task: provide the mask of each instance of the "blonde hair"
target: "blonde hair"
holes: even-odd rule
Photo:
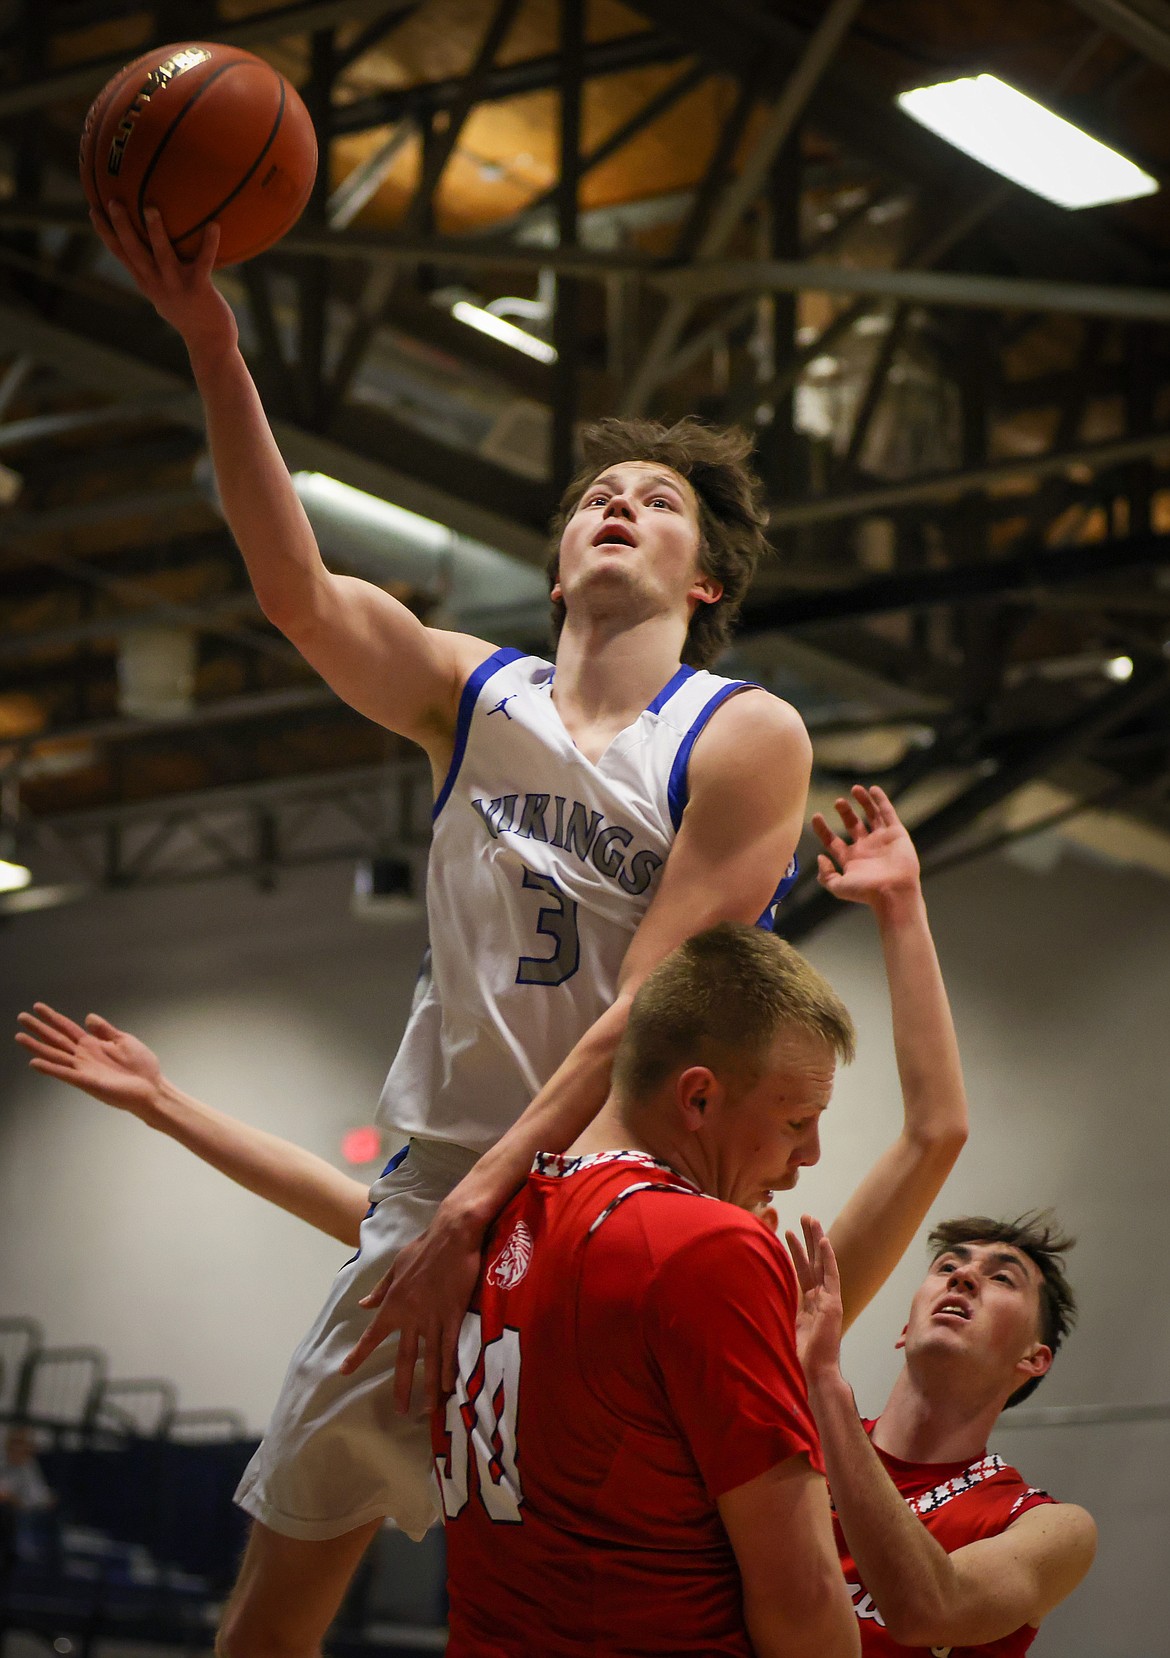
[[[855,1030],[850,1015],[828,983],[791,945],[763,928],[725,921],[695,936],[668,955],[647,977],[634,997],[625,1034],[614,1057],[613,1085],[624,1102],[635,1105],[651,1095],[674,1072],[687,1064],[709,1064],[712,1069],[752,1071],[783,1029],[819,1036],[842,1062],[851,1062],[855,1051]]]

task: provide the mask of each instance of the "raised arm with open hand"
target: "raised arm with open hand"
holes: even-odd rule
[[[818,857],[818,879],[836,898],[868,905],[879,927],[890,998],[894,1043],[903,1101],[902,1129],[853,1194],[829,1230],[839,1269],[844,1323],[846,1329],[881,1287],[915,1235],[964,1144],[967,1132],[966,1100],[955,1030],[923,900],[918,859],[910,836],[887,795],[879,787],[856,787],[835,803],[842,827],[835,833],[821,813],[814,816],[812,825],[825,850]]]
[[[920,890],[920,865],[913,841],[886,794],[878,787],[857,785],[851,790],[852,800],[841,797],[835,802],[844,833],[833,830],[821,812],[812,815],[812,828],[826,850],[818,855],[818,878],[822,886],[840,900],[863,903],[876,908],[894,899],[900,893],[914,893]]]
[[[84,1027],[44,1003],[36,1002],[32,1012],[20,1012],[15,1040],[31,1054],[30,1067],[42,1074],[64,1081],[109,1105],[150,1121],[163,1080],[159,1059],[144,1042],[94,1013],[87,1015]]]
[[[355,1246],[368,1201],[366,1188],[309,1151],[207,1105],[175,1087],[163,1074],[157,1055],[140,1039],[92,1012],[81,1025],[44,1003],[36,1002],[32,1012],[21,1012],[16,1041],[30,1053],[30,1068],[78,1088],[110,1106],[130,1112],[151,1127],[173,1139],[232,1180],[350,1246]]]
[[[801,1293],[796,1319],[796,1349],[807,1379],[838,1369],[843,1328],[843,1313],[840,1282],[836,1260],[830,1243],[820,1223],[808,1215],[801,1215],[802,1238],[789,1229],[784,1235],[792,1259]]]

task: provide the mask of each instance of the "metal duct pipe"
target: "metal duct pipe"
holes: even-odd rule
[[[490,545],[458,533],[440,523],[320,473],[303,471],[292,474],[294,485],[326,561],[379,584],[404,583],[433,599],[441,608],[443,619],[456,627],[501,643],[525,643],[544,638],[548,628],[548,583],[543,571]],[[209,458],[205,457],[196,465],[198,482],[219,505]]]

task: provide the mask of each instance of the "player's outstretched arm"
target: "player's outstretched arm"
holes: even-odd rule
[[[996,1641],[1024,1625],[1036,1624],[1077,1586],[1090,1568],[1096,1548],[1096,1527],[1086,1511],[1074,1505],[1047,1504],[1028,1510],[1002,1533],[947,1553],[909,1508],[880,1463],[858,1416],[852,1393],[839,1368],[842,1309],[833,1251],[817,1222],[805,1216],[802,1239],[786,1234],[803,1295],[797,1322],[797,1344],[820,1437],[835,1508],[858,1571],[894,1642],[910,1647],[976,1647]]]
[[[820,883],[838,899],[868,904],[877,921],[884,955],[904,1113],[901,1131],[846,1203],[830,1232],[840,1269],[846,1328],[875,1295],[912,1241],[967,1138],[967,1106],[956,1035],[922,893],[918,859],[910,836],[882,789],[858,787],[836,803],[842,829],[836,833],[819,812],[812,824],[825,850],[817,859]]]
[[[350,1246],[356,1247],[360,1225],[369,1204],[366,1188],[307,1150],[232,1117],[180,1091],[163,1074],[156,1054],[137,1038],[94,1013],[87,1016],[84,1027],[44,1003],[35,1003],[32,1012],[21,1012],[16,1040],[30,1055],[30,1068],[71,1085],[114,1108],[124,1110],[171,1138],[240,1185]]]
[[[495,1215],[524,1180],[537,1152],[567,1149],[595,1117],[608,1093],[612,1063],[636,988],[657,963],[686,939],[723,919],[754,923],[767,907],[792,856],[803,821],[811,763],[811,744],[794,709],[763,691],[736,694],[717,711],[695,745],[689,769],[689,799],[657,891],[628,947],[616,1003],[589,1029],[518,1120],[445,1201],[423,1238],[406,1247],[367,1302],[378,1309],[366,1333],[344,1363],[352,1372],[391,1330],[400,1330],[395,1388],[400,1410],[406,1408],[421,1341],[426,1362],[427,1400],[433,1405],[441,1388],[452,1388],[458,1332],[474,1286],[483,1238]]]
[[[156,210],[145,210],[150,246],[140,240],[121,206],[111,202],[109,223],[91,213],[97,235],[132,275],[142,293],[183,337],[205,410],[209,444],[224,512],[243,556],[261,608],[340,697],[363,714],[426,748],[438,770],[445,769],[461,689],[467,676],[494,648],[482,641],[425,627],[408,609],[374,584],[328,572],[264,413],[260,398],[240,351],[234,315],[211,279],[219,228],[210,225],[194,261],[185,264],[175,255]]]

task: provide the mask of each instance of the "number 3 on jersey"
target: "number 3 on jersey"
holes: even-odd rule
[[[471,1452],[475,1459],[479,1496],[491,1520],[501,1523],[520,1523],[523,1498],[517,1467],[516,1429],[520,1364],[519,1331],[507,1327],[497,1339],[483,1345],[481,1315],[470,1311],[465,1317],[459,1335],[457,1384],[446,1405],[445,1428],[448,1444],[446,1454],[435,1457],[446,1517],[453,1520],[468,1502]]]
[[[580,950],[577,920],[577,902],[567,898],[553,878],[525,868],[522,887],[546,894],[553,902],[540,908],[537,916],[536,931],[555,940],[555,949],[551,955],[543,957],[519,957],[516,983],[555,986],[564,982],[576,972],[579,966]]]

